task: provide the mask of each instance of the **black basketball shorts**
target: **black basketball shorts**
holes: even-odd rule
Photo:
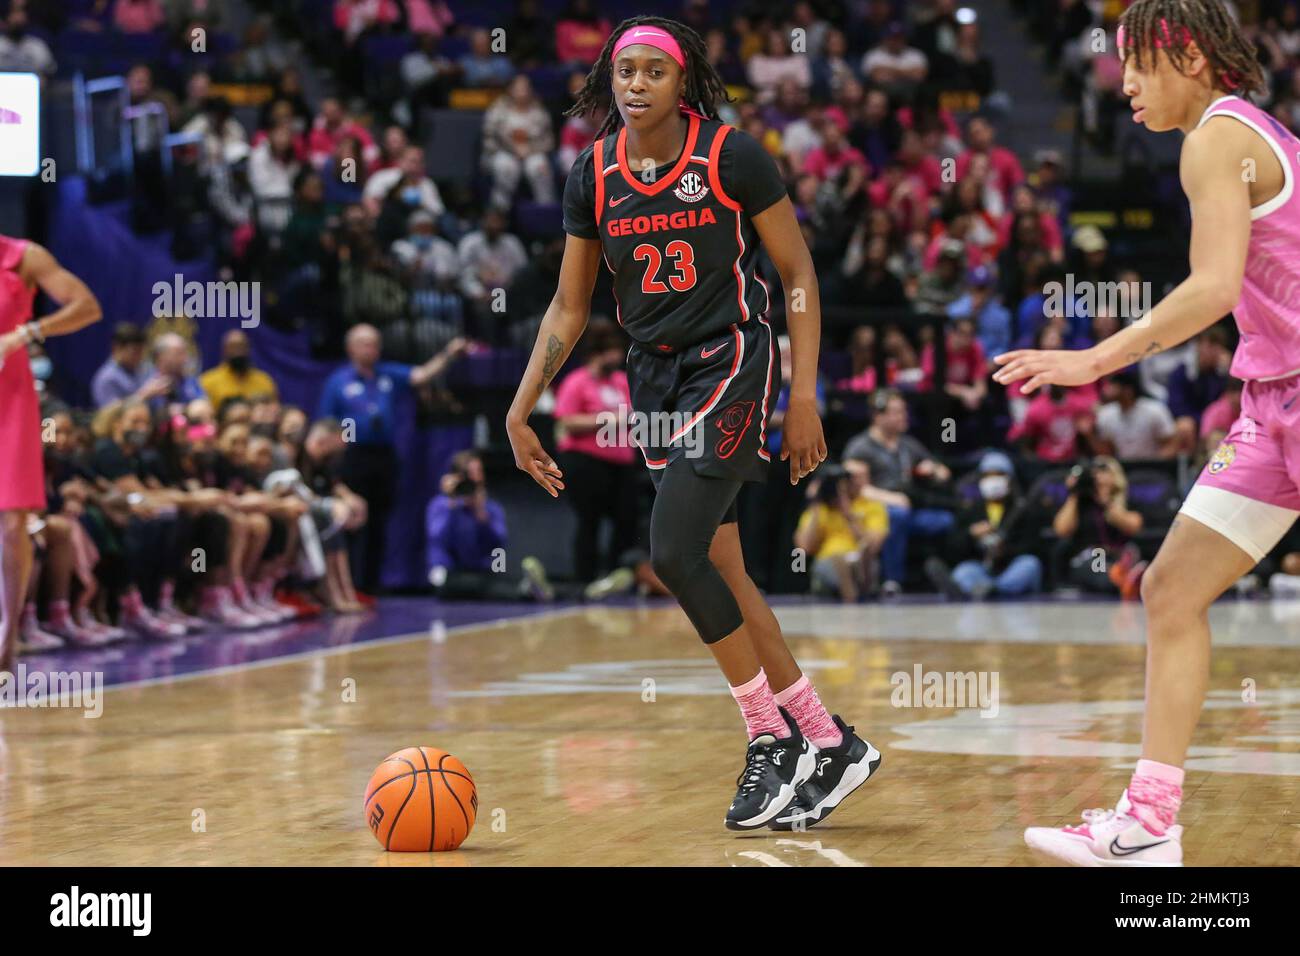
[[[699,475],[743,481],[766,481],[770,454],[767,448],[767,420],[781,386],[781,363],[774,334],[764,318],[755,318],[706,340],[671,353],[635,342],[629,351],[627,367],[633,414],[630,425],[632,441],[638,446],[653,477],[678,458],[686,457]]]

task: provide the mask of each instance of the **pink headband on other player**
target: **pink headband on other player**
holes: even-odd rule
[[[611,61],[625,47],[636,44],[648,45],[668,54],[684,71],[686,67],[685,57],[677,40],[669,33],[661,28],[641,25],[628,28],[616,41],[611,54]],[[683,99],[679,104],[682,111],[703,119],[703,114],[692,108]]]
[[[1168,22],[1163,18],[1158,21],[1162,36],[1153,36],[1152,41],[1154,49],[1167,49],[1175,47],[1185,47],[1194,40],[1192,33],[1185,27],[1178,27],[1178,35],[1176,40],[1171,32]],[[1120,51],[1129,46],[1137,46],[1137,38],[1132,38],[1127,37],[1125,29],[1121,24],[1117,31],[1117,46]],[[1222,75],[1221,80],[1229,90],[1236,89],[1240,84],[1240,79],[1235,73],[1230,72]],[[1131,43],[1125,43],[1131,38]]]
[[[1193,40],[1191,32],[1185,27],[1179,27],[1180,33],[1176,42],[1172,35],[1168,22],[1162,18],[1159,22],[1160,30],[1163,36],[1153,36],[1153,46],[1157,49],[1162,49],[1185,46]],[[1123,49],[1127,46],[1137,46],[1137,38],[1132,38],[1134,43],[1126,44],[1127,35],[1125,29],[1121,24],[1117,32],[1117,47]]]

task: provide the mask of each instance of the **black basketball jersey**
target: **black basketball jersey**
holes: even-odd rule
[[[760,243],[751,218],[787,194],[773,161],[752,138],[720,122],[688,114],[688,128],[682,153],[674,164],[656,168],[654,176],[643,177],[627,166],[626,127],[614,137],[603,137],[579,157],[566,190],[566,230],[573,234],[600,240],[606,264],[612,273],[619,322],[637,343],[667,352],[682,349],[767,312],[771,303],[767,286],[755,272]],[[574,210],[575,201],[584,203],[586,210]],[[584,180],[590,175],[590,193]]]

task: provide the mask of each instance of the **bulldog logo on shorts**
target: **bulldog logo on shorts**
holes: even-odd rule
[[[1208,470],[1210,474],[1216,475],[1227,469],[1234,462],[1236,455],[1236,451],[1234,443],[1224,442],[1218,446],[1208,464]]]
[[[755,405],[754,401],[739,401],[726,408],[715,423],[723,435],[714,449],[718,457],[724,459],[729,458],[740,444],[752,421]]]

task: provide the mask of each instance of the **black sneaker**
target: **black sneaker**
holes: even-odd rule
[[[770,827],[777,830],[801,830],[824,820],[842,801],[871,777],[881,763],[881,754],[869,743],[856,735],[852,726],[847,726],[837,714],[832,718],[843,734],[843,742],[837,748],[824,748],[815,751],[816,768],[810,778],[799,789],[794,801],[771,821]]]
[[[738,791],[725,817],[725,827],[734,830],[750,830],[766,826],[794,800],[799,787],[807,780],[814,770],[814,749],[799,731],[793,719],[782,708],[781,713],[791,730],[790,736],[779,739],[770,734],[763,734],[755,738],[748,746],[745,767],[737,781]]]
[[[962,600],[967,596],[958,588],[946,563],[938,556],[927,559],[924,565],[924,570],[935,590],[951,600]]]

